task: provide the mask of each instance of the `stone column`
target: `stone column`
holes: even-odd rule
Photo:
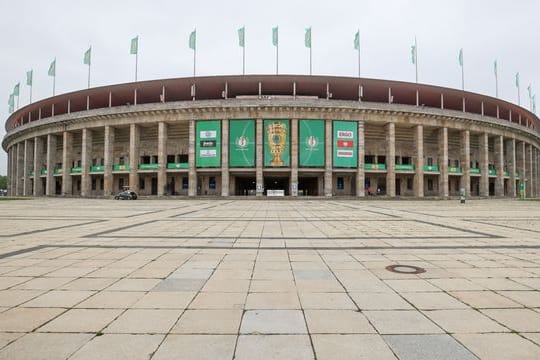
[[[16,171],[16,195],[19,196],[23,195],[23,185],[24,163],[24,142],[19,142],[17,145],[17,151],[16,160],[17,164]]]
[[[298,135],[298,119],[291,119],[291,134],[290,138],[291,142],[291,176],[290,187],[289,191],[292,196],[298,196],[298,156],[299,152]]]
[[[465,189],[466,196],[470,197],[471,193],[470,188],[470,134],[469,130],[463,130],[461,133],[460,146],[461,144],[460,161],[460,165],[462,174],[460,182],[460,190],[461,188]]]
[[[34,162],[33,166],[34,170],[34,182],[33,186],[34,186],[33,192],[34,196],[43,196],[43,192],[44,190],[42,185],[41,176],[40,178],[43,161],[43,139],[40,137],[34,137]]]
[[[364,167],[365,157],[365,133],[364,129],[365,123],[363,120],[359,120],[358,123],[358,162],[357,167],[358,165],[356,176],[356,195],[359,197],[365,197],[365,171]]]
[[[423,168],[424,164],[423,127],[422,125],[416,125],[414,132],[414,143],[415,151],[414,158],[415,172],[413,188],[415,198],[416,197],[424,197],[424,173]]]
[[[487,133],[483,133],[479,135],[480,163],[481,170],[480,189],[480,196],[489,197],[489,176],[488,172],[489,154],[489,149],[488,145],[489,141],[488,135]]]
[[[167,183],[167,153],[168,131],[168,127],[167,123],[163,122],[159,122],[158,125],[158,179],[157,177],[158,184],[157,195],[161,196],[165,195],[165,190]]]
[[[72,180],[71,171],[73,159],[73,133],[65,131],[63,133],[63,144],[62,167],[62,195],[72,195]]]
[[[222,165],[221,172],[221,178],[222,182],[221,187],[221,196],[225,197],[229,196],[230,181],[229,166],[229,119],[222,119],[222,129],[221,150],[222,156],[221,161]]]
[[[259,118],[256,121],[256,182],[256,196],[263,196],[264,179],[263,176],[263,119]]]
[[[507,160],[509,164],[508,168],[510,173],[509,180],[507,187],[508,196],[514,198],[517,196],[516,181],[516,177],[515,175],[517,170],[516,163],[516,143],[515,138],[510,139],[512,140],[507,141],[506,146],[507,144],[506,150]]]
[[[529,196],[534,198],[535,194],[535,185],[534,187],[535,177],[533,171],[533,146],[530,144],[528,144],[528,150],[527,154],[528,160],[528,169],[527,169],[529,173]]]
[[[138,173],[139,153],[140,129],[137,124],[130,124],[130,142],[129,163],[130,167],[129,176],[129,184],[130,190],[135,192],[139,192],[139,177]]]
[[[112,172],[114,163],[114,153],[115,133],[115,129],[110,126],[105,126],[104,133],[104,173],[103,182],[104,196],[110,196],[113,192],[113,176]]]
[[[16,145],[12,145],[8,151],[8,158],[9,164],[8,168],[9,180],[9,195],[13,197],[16,193],[16,184],[15,180],[16,176],[15,155],[15,153]]]
[[[82,169],[81,174],[81,196],[86,197],[91,196],[91,178],[90,171],[92,150],[93,134],[91,129],[85,128],[82,131],[81,157],[81,165]]]
[[[387,166],[386,189],[386,194],[391,197],[395,197],[396,190],[395,185],[395,123],[387,123],[386,126],[386,156]]]
[[[325,162],[324,185],[324,195],[327,197],[331,197],[333,192],[333,171],[332,164],[333,152],[332,154],[333,146],[333,124],[331,119],[327,119],[325,122]]]
[[[46,181],[46,195],[51,196],[55,195],[55,188],[54,169],[56,158],[56,153],[57,139],[56,135],[48,134],[47,137],[47,158],[46,162],[47,162],[46,166],[47,170]]]
[[[500,197],[504,197],[504,140],[503,136],[496,136],[494,140],[495,163],[496,169],[495,195],[495,196]]]
[[[189,122],[189,147],[188,151],[189,163],[188,188],[188,196],[192,197],[197,195],[197,177],[195,156],[196,156],[195,142],[196,134],[195,135],[196,127],[195,120],[191,119]]]
[[[23,196],[32,196],[32,187],[30,183],[30,173],[32,168],[33,162],[33,147],[32,140],[25,139],[24,144],[24,159],[23,180]]]
[[[448,198],[449,194],[448,183],[448,129],[445,127],[438,129],[438,151],[439,179],[439,196],[443,198]]]
[[[520,178],[520,187],[522,183],[523,184],[524,184],[525,191],[525,195],[529,194],[528,193],[527,184],[526,163],[525,148],[525,143],[521,141],[518,145],[517,153],[516,155],[518,166]]]

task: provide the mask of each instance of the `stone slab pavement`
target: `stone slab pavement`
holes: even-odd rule
[[[0,205],[0,359],[456,359],[540,359],[540,202],[501,200],[449,201],[384,201],[324,199],[275,200],[199,199],[116,201],[111,200],[41,198],[28,201],[5,201]],[[389,265],[403,265],[401,274],[387,270]]]

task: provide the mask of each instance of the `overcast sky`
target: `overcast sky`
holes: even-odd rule
[[[531,82],[533,90],[540,89],[540,49],[538,45],[540,0],[335,0],[329,1],[301,0],[243,1],[105,0],[82,1],[66,0],[0,0],[0,102],[0,117],[4,124],[8,114],[7,100],[16,82],[21,82],[20,107],[29,102],[29,91],[26,85],[26,70],[34,69],[33,101],[52,96],[52,79],[46,75],[50,62],[57,57],[56,94],[86,88],[87,68],[83,63],[83,53],[92,45],[92,87],[134,81],[134,57],[129,54],[130,39],[139,34],[139,80],[190,76],[192,71],[192,52],[188,46],[189,33],[197,27],[197,75],[239,74],[242,70],[242,50],[238,45],[237,29],[246,25],[246,74],[271,74],[275,72],[275,49],[272,45],[271,28],[279,25],[280,74],[306,74],[309,70],[309,51],[304,46],[304,28],[312,25],[313,73],[319,75],[357,76],[357,54],[353,47],[354,34],[360,29],[362,77],[414,81],[415,73],[411,60],[410,49],[416,35],[418,43],[419,82],[457,88],[461,88],[461,71],[458,61],[459,48],[464,48],[465,90],[491,95],[495,94],[493,63],[497,58],[499,71],[499,97],[517,103],[515,72],[520,71],[521,87],[521,104],[529,106],[526,88]],[[0,153],[0,174],[6,175],[6,153]],[[5,136],[5,126],[0,128],[0,137]]]

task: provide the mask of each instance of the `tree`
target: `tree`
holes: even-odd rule
[[[4,176],[0,175],[0,189],[7,189],[7,176]]]

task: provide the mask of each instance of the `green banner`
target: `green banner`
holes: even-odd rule
[[[196,121],[196,167],[221,167],[221,121]]]
[[[353,121],[333,121],[333,167],[350,168],[357,168],[357,122]]]
[[[290,166],[290,131],[289,120],[269,120],[265,119],[264,122],[263,134],[264,140],[264,166],[269,167],[286,167]]]
[[[255,167],[255,120],[229,120],[229,167]]]
[[[325,125],[324,120],[299,120],[299,166],[308,167],[323,167],[325,164]]]

